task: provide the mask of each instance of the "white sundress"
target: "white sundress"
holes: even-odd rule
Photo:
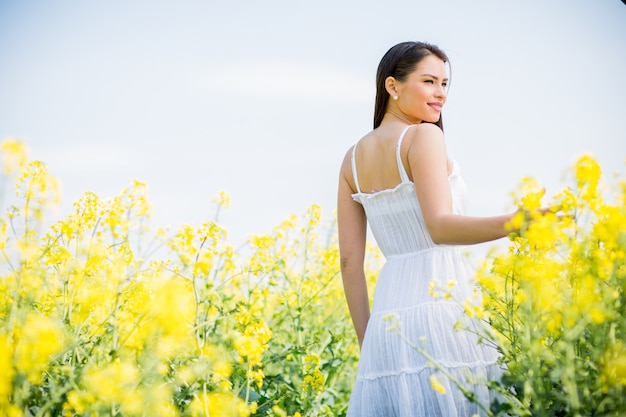
[[[349,403],[347,417],[469,417],[475,414],[484,415],[478,407],[466,399],[458,388],[438,371],[429,366],[428,360],[390,328],[389,316],[397,317],[402,335],[416,345],[424,348],[434,359],[475,393],[479,401],[488,406],[494,394],[483,384],[477,382],[498,378],[502,372],[497,362],[498,354],[494,347],[479,344],[476,336],[470,331],[453,329],[457,320],[474,325],[463,312],[462,302],[471,297],[475,288],[471,281],[472,267],[461,246],[435,244],[427,231],[413,183],[409,179],[401,160],[400,150],[403,137],[410,126],[406,127],[398,139],[396,150],[397,163],[402,183],[394,188],[373,193],[362,193],[359,186],[355,158],[356,144],[352,153],[352,167],[357,193],[353,194],[353,199],[363,205],[372,232],[386,260],[377,280],[371,315],[367,326],[359,361],[358,372]],[[464,214],[466,205],[466,189],[455,162],[453,171],[449,178],[454,213]],[[429,285],[434,278],[446,289],[448,281],[454,281],[451,299],[430,297]],[[430,379],[432,373],[445,390],[443,395],[433,389]]]

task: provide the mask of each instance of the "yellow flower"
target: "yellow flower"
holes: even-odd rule
[[[209,364],[211,370],[220,377],[225,379],[230,377],[233,369],[232,360],[232,353],[220,346],[208,344],[201,348],[201,357],[206,359]]]
[[[532,178],[528,177],[523,177],[521,183],[512,195],[514,204],[518,207],[522,207],[528,210],[532,210],[541,207],[541,199],[545,193],[545,188],[542,187],[539,182]]]
[[[607,317],[605,313],[602,309],[595,307],[590,310],[590,316],[592,323],[596,324],[600,324],[604,323]]]
[[[236,340],[234,345],[236,350],[240,356],[244,359],[246,359],[254,364],[261,362],[261,358],[266,348],[260,343],[256,337],[250,336],[241,336]]]
[[[319,367],[321,363],[321,360],[318,354],[307,354],[304,359],[305,364],[307,368],[310,368]]]
[[[438,298],[438,295],[435,290],[439,289],[439,285],[437,280],[436,279],[432,279],[429,283],[429,293],[430,297],[434,298]]]
[[[65,404],[64,403],[64,408],[73,411],[78,414],[83,414],[86,410],[87,405],[82,396],[75,390],[71,390],[67,395],[67,400]]]
[[[321,207],[315,204],[310,206],[307,210],[308,224],[309,227],[315,227],[319,222],[321,218]]]
[[[473,302],[469,300],[466,300],[463,305],[465,313],[470,317],[472,318],[476,318],[480,319],[484,318],[486,314],[485,311],[482,306],[477,304],[473,304]]]
[[[591,275],[587,274],[576,281],[573,285],[573,293],[572,297],[573,305],[579,315],[585,315],[589,314],[592,322],[598,324],[604,322],[605,317],[602,306],[603,303],[602,294],[597,286],[596,279]]]
[[[0,334],[0,368],[3,372],[0,372],[0,408],[2,404],[8,403],[9,396],[11,395],[13,386],[13,379],[15,372],[13,368],[11,347],[7,338],[5,335]]]
[[[604,358],[603,377],[610,385],[626,385],[626,346],[622,343],[620,341],[613,343],[605,353]]]
[[[514,231],[516,232],[522,229],[522,227],[527,219],[526,218],[526,214],[525,212],[520,210],[516,212],[513,216],[510,221],[505,224],[505,227],[507,231]]]
[[[575,178],[578,180],[579,186],[586,183],[591,185],[593,187],[597,186],[601,175],[601,170],[600,166],[594,158],[589,155],[583,155],[576,161],[575,166]]]
[[[446,389],[445,388],[439,381],[436,375],[430,375],[429,379],[432,389],[442,395],[446,393]]]
[[[28,151],[26,147],[22,142],[12,139],[4,139],[0,144],[0,150],[2,153],[2,164],[4,167],[4,175],[10,175],[14,172],[19,172],[23,170],[26,165],[28,157]]]
[[[195,396],[191,402],[189,408],[192,417],[203,417],[207,416],[214,417],[246,417],[250,415],[250,410],[247,404],[240,398],[232,393],[222,392],[211,392],[206,394],[202,393]]]
[[[323,391],[325,382],[325,378],[319,368],[315,368],[311,371],[310,371],[304,376],[301,388],[305,391],[309,389],[314,393],[319,393]]]
[[[196,304],[191,283],[179,278],[170,278],[161,282],[156,289],[151,308],[151,312],[163,333],[174,338],[184,338],[190,334],[194,321],[196,309]]]
[[[261,388],[265,377],[265,375],[262,369],[249,369],[247,372],[247,379],[251,381],[253,383],[259,388]]]
[[[557,310],[546,312],[541,317],[543,323],[545,323],[545,328],[548,334],[552,335],[552,337],[557,337],[561,333],[563,324],[563,314]]]
[[[108,364],[98,366],[94,365],[90,367],[84,372],[82,381],[84,388],[96,401],[106,405],[122,404],[126,401],[133,401],[133,398],[137,393],[135,389],[139,381],[139,370],[133,363],[119,360]]]
[[[251,237],[249,241],[253,244],[252,245],[259,249],[268,249],[273,246],[275,246],[275,242],[273,238],[271,236],[267,235],[263,235],[259,236],[257,235]]]
[[[39,161],[35,161],[28,164],[20,176],[16,184],[15,189],[16,195],[24,199],[23,210],[18,210],[13,213],[14,216],[20,215],[24,216],[25,225],[27,229],[22,237],[24,240],[33,236],[29,233],[37,229],[43,221],[44,207],[58,204],[59,198],[59,186],[56,178],[49,174],[47,166],[43,163]]]
[[[23,411],[16,405],[14,404],[9,404],[4,407],[0,409],[4,412],[3,416],[10,417],[23,417],[24,415]]]
[[[30,313],[23,324],[17,331],[17,342],[15,350],[15,366],[17,372],[26,376],[29,382],[37,385],[43,381],[43,373],[53,356],[61,352],[65,346],[65,336],[63,326],[57,321],[48,317],[34,313]]]
[[[226,208],[230,208],[231,202],[231,196],[226,192],[224,190],[220,190],[217,196],[213,198],[213,202],[217,203],[220,207]]]

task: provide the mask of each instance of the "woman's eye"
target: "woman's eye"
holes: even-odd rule
[[[433,80],[425,80],[425,83],[433,84],[434,83]]]
[[[448,86],[448,84],[449,83],[446,82],[442,83],[442,86],[445,88],[449,87]]]

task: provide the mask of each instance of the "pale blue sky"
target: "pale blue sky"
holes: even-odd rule
[[[328,218],[334,210],[338,167],[345,151],[371,128],[376,65],[390,46],[407,39],[434,42],[447,52],[452,62],[452,82],[444,117],[449,153],[459,161],[470,192],[470,215],[491,215],[510,209],[510,193],[523,175],[535,177],[547,186],[549,195],[561,189],[563,172],[582,152],[591,152],[608,172],[623,170],[626,157],[626,7],[620,0],[490,1],[291,1],[16,1],[0,0],[0,138],[13,137],[26,141],[33,157],[45,161],[63,186],[62,215],[86,189],[111,198],[134,179],[147,181],[156,225],[198,224],[213,217],[212,197],[222,188],[232,195],[232,208],[221,218],[235,244],[251,233],[265,233],[291,213],[302,214],[311,203],[320,204]]]

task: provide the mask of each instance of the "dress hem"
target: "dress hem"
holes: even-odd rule
[[[391,372],[368,373],[368,375],[357,375],[356,381],[372,381],[383,378],[398,376],[419,374],[426,370],[431,370],[438,371],[434,366],[425,365],[418,368],[414,368],[408,369],[406,368]],[[467,369],[486,367],[498,366],[498,360],[489,361],[461,362],[455,362],[447,361],[438,364],[447,370],[463,368],[469,368]]]

